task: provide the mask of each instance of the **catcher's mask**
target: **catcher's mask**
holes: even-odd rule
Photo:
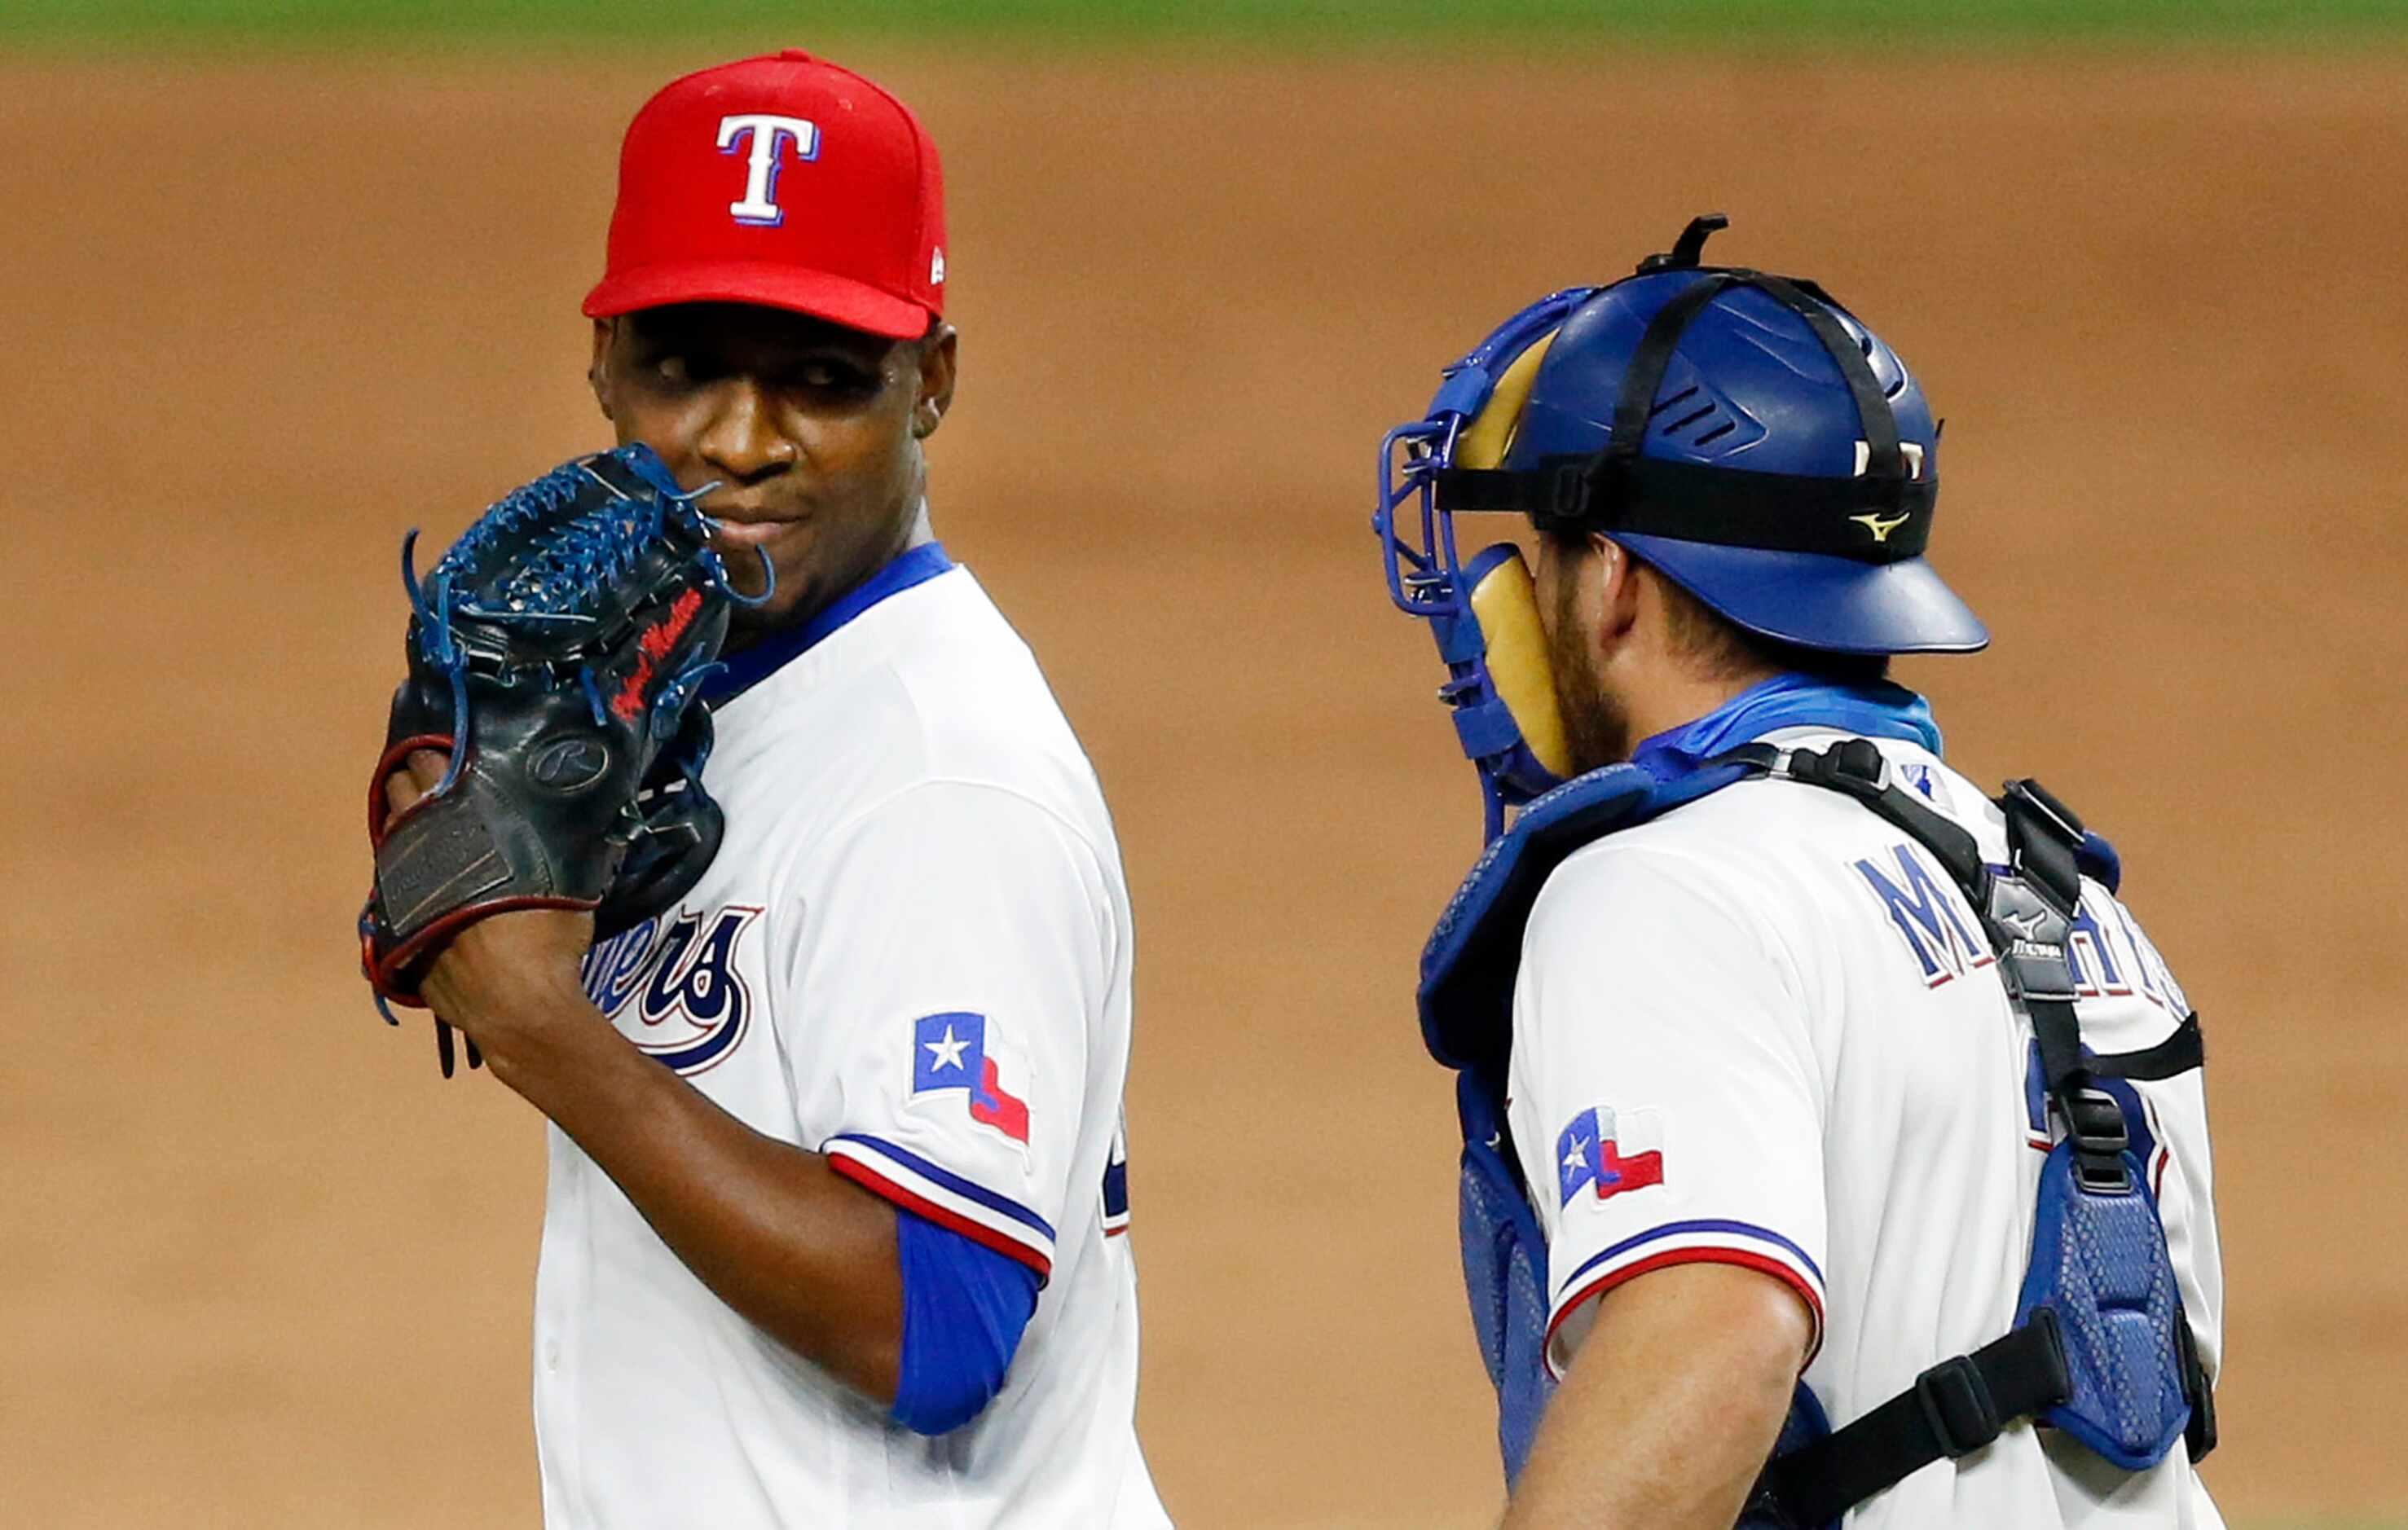
[[[1490,835],[1501,830],[1503,812],[1558,783],[1571,769],[1529,575],[1512,542],[1460,558],[1453,517],[1470,511],[1518,511],[1541,532],[1605,534],[1743,630],[1790,645],[1844,653],[1968,651],[1986,645],[1987,631],[1923,558],[1936,498],[1938,427],[1916,383],[1895,354],[1812,281],[1698,263],[1706,239],[1727,221],[1713,213],[1692,221],[1671,251],[1650,256],[1619,282],[1563,290],[1515,314],[1444,374],[1424,419],[1390,430],[1381,445],[1374,521],[1395,604],[1431,623],[1450,676],[1441,693],[1483,783]]]

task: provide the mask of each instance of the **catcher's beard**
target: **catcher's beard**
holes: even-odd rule
[[[1632,740],[1627,709],[1605,689],[1592,646],[1580,623],[1576,605],[1578,580],[1565,578],[1555,580],[1554,608],[1546,630],[1551,671],[1574,768],[1583,774],[1628,759]]]

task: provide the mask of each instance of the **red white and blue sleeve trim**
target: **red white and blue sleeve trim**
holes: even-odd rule
[[[829,1139],[821,1149],[835,1171],[882,1197],[1023,1264],[1035,1272],[1040,1284],[1050,1278],[1056,1230],[1033,1210],[881,1137],[849,1132]]]
[[[1562,1380],[1555,1346],[1557,1332],[1569,1315],[1592,1299],[1643,1273],[1679,1264],[1717,1262],[1758,1270],[1791,1286],[1807,1307],[1814,1328],[1805,1361],[1810,1365],[1822,1341],[1824,1320],[1824,1278],[1815,1262],[1797,1244],[1772,1230],[1742,1221],[1691,1220],[1667,1223],[1621,1240],[1585,1260],[1556,1284],[1559,1294],[1552,1307],[1542,1352],[1551,1376]]]

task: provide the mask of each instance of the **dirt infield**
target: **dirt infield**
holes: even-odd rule
[[[939,528],[1037,645],[1112,795],[1142,923],[1132,1181],[1148,1323],[1143,1434],[1173,1510],[1194,1525],[1476,1525],[1498,1498],[1485,1397],[1456,1282],[1448,1080],[1420,1053],[1410,1002],[1418,943],[1478,839],[1469,781],[1435,706],[1427,638],[1387,611],[1365,527],[1372,445],[1489,322],[1542,290],[1614,274],[1708,207],[1736,217],[1723,255],[1817,275],[1899,346],[1951,421],[1938,558],[1998,632],[1990,656],[1909,665],[1977,777],[2038,770],[2123,845],[2132,897],[2208,1018],[2231,1301],[2225,1447],[2209,1477],[2234,1517],[2386,1510],[2408,1499],[2394,1403],[2408,1357],[2401,859],[2386,751],[2404,747],[2401,376],[2408,347],[2408,64],[2346,63],[1420,65],[999,64],[861,57],[921,107],[949,156],[964,392],[936,450]],[[0,1522],[29,1526],[528,1526],[536,1518],[525,1338],[543,1166],[534,1116],[483,1077],[443,1086],[426,1036],[379,1027],[352,967],[362,780],[398,659],[394,540],[413,522],[445,537],[498,490],[598,439],[575,304],[596,269],[619,126],[651,86],[699,56],[618,66],[0,68],[9,670],[20,757],[0,824],[1,1015],[19,1050],[0,1101]]]

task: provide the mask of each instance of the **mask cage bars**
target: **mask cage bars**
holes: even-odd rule
[[[1469,593],[1460,589],[1461,565],[1453,527],[1453,512],[1439,508],[1434,497],[1438,473],[1450,467],[1461,430],[1487,406],[1498,376],[1530,346],[1561,324],[1576,307],[1602,288],[1581,286],[1561,290],[1526,307],[1497,327],[1482,343],[1449,366],[1424,419],[1394,427],[1383,437],[1377,461],[1373,530],[1382,539],[1391,600],[1406,614],[1431,621],[1458,615]],[[1398,536],[1397,512],[1407,497],[1420,496],[1418,537]]]

